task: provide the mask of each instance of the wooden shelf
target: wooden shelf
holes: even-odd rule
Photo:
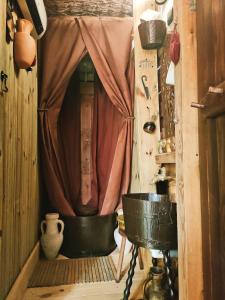
[[[157,164],[175,164],[176,162],[176,157],[175,152],[170,152],[172,153],[165,153],[159,154],[155,156],[155,160]]]

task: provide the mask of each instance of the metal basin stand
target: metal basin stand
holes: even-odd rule
[[[128,238],[135,246],[132,253],[132,257],[125,288],[123,300],[127,300],[129,299],[138,252],[138,248],[141,247],[152,249],[162,250],[166,272],[168,285],[170,293],[170,299],[174,299],[174,284],[172,276],[170,253],[170,250],[177,249],[177,234],[176,211],[176,204],[170,202],[167,195],[162,195],[151,193],[153,194],[133,194],[123,195],[123,207],[125,224],[126,234]],[[152,264],[157,266],[157,259],[153,258]]]

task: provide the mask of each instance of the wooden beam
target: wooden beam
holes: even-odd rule
[[[155,161],[155,156],[157,153],[157,144],[160,137],[159,114],[158,87],[157,60],[157,50],[146,50],[142,49],[138,30],[138,26],[140,23],[140,15],[147,9],[155,9],[155,1],[145,0],[142,1],[134,0],[133,4],[134,14],[134,33],[135,55],[135,93],[134,114],[135,118],[134,125],[133,152],[132,173],[131,192],[155,192],[155,186],[150,183],[155,173],[157,173],[158,167]],[[144,124],[156,116],[156,131],[151,136],[143,130]],[[147,100],[142,83],[142,76],[147,75],[147,81],[145,82],[150,94],[150,98]]]
[[[2,255],[2,243],[3,221],[3,211],[4,191],[4,172],[3,174],[4,166],[4,153],[3,149],[4,145],[4,111],[5,93],[1,91],[0,92],[0,287],[2,282],[4,275],[2,271],[3,260],[1,259]],[[0,46],[0,72],[2,71],[6,72],[5,57],[5,45],[4,41],[2,37],[5,37],[6,31],[6,26],[5,22],[6,18],[6,1],[1,1],[0,4],[0,35],[1,39]],[[0,289],[0,300],[2,295],[2,291]]]
[[[25,264],[17,278],[10,291],[6,299],[7,300],[22,300],[28,285],[29,280],[39,259],[40,247],[40,243],[38,242],[34,248],[28,259]]]
[[[203,267],[204,289],[204,296],[206,300],[225,299],[224,273],[225,269],[224,224],[224,176],[223,171],[225,166],[224,161],[224,117],[225,99],[223,95],[207,94],[210,86],[224,88],[225,72],[225,37],[224,32],[221,28],[225,28],[225,2],[222,0],[215,1],[210,0],[206,1],[198,1],[197,10],[197,28],[198,72],[198,90],[199,102],[204,103],[207,107],[199,112],[199,131],[201,191],[202,209],[203,245]],[[205,116],[209,117],[206,120]]]
[[[81,16],[79,15],[88,16],[105,16],[120,17],[133,16],[133,9],[132,0],[110,0],[112,1],[104,0],[88,0],[90,1],[82,0],[71,1],[67,0],[44,0],[48,16],[67,15]]]
[[[192,101],[198,102],[197,69],[196,29],[196,12],[191,10],[189,6],[189,1],[185,1],[175,0],[175,19],[178,23],[178,29],[180,34],[181,44],[181,59],[175,70],[175,78],[176,84],[175,88],[176,114],[176,118],[179,122],[176,126],[176,175],[177,185],[176,189],[177,207],[178,226],[179,280],[179,299],[186,300],[194,299],[199,300],[203,299],[203,277],[202,254],[202,243],[201,210],[200,187],[199,169],[198,112],[194,109],[190,107]]]

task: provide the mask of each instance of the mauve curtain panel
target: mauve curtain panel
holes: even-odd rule
[[[132,142],[133,124],[133,101],[134,79],[134,72],[133,63],[131,57],[131,43],[133,26],[133,22],[131,18],[127,19],[115,18],[79,17],[77,19],[84,42],[94,64],[99,77],[106,92],[110,100],[123,117],[123,123],[117,141],[111,169],[106,190],[104,194],[104,199],[100,200],[99,207],[100,214],[104,215],[113,212],[119,205],[121,201],[121,195],[127,193],[130,181],[131,167]],[[100,156],[99,164],[103,163]],[[107,147],[110,148],[110,143]]]
[[[42,69],[40,89],[39,117],[40,121],[40,128],[42,144],[41,150],[42,168],[47,190],[51,204],[56,210],[65,215],[74,216],[75,214],[72,208],[68,188],[68,183],[65,174],[65,166],[62,159],[63,155],[61,149],[59,138],[58,125],[59,116],[63,100],[71,77],[80,61],[86,52],[86,49],[78,27],[76,25],[74,18],[54,18],[49,21],[47,33],[42,41]]]
[[[88,52],[94,64],[103,88],[96,91],[95,97],[97,106],[95,111],[98,115],[94,121],[93,135],[96,139],[93,143],[93,178],[92,182],[93,202],[97,206],[99,214],[103,215],[111,213],[121,205],[121,195],[128,192],[131,172],[131,163],[133,124],[134,65],[131,55],[131,45],[133,25],[132,19],[128,18],[66,17],[49,19],[47,32],[42,41],[41,51],[42,55],[42,72],[41,76],[39,110],[41,139],[41,152],[42,168],[49,197],[52,206],[63,215],[75,216],[75,199],[79,194],[79,186],[73,187],[73,178],[74,176],[74,185],[79,184],[80,165],[78,161],[80,153],[73,154],[72,149],[67,149],[67,139],[72,140],[72,128],[76,129],[77,120],[72,120],[76,115],[68,114],[73,122],[70,131],[71,139],[69,133],[62,132],[62,120],[60,113],[70,80],[80,61]],[[78,94],[74,90],[74,101],[79,101]],[[109,128],[112,124],[116,124],[115,129]],[[77,170],[68,170],[75,167],[77,160]],[[73,143],[79,142],[79,138],[76,138]],[[73,163],[69,163],[70,156]],[[105,131],[102,126],[106,127]]]

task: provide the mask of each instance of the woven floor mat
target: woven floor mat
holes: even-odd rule
[[[111,281],[115,280],[115,267],[111,257],[109,256],[107,257],[99,257],[76,259],[68,259],[49,261],[45,260],[41,260],[36,267],[29,283],[28,287],[46,287],[51,286],[72,284],[77,283],[104,282]]]

